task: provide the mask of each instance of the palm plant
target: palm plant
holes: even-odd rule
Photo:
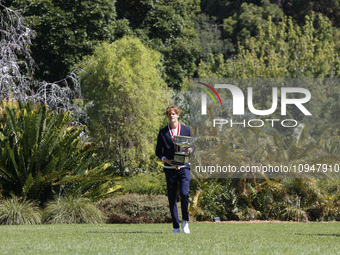
[[[11,102],[4,101],[0,107],[0,188],[2,196],[9,196],[10,194],[44,202],[52,198],[54,193],[61,187],[61,183],[56,183],[68,177],[72,177],[72,183],[77,183],[87,180],[87,184],[95,182],[105,179],[103,172],[107,168],[106,165],[89,170],[89,165],[94,149],[94,144],[88,142],[85,137],[85,127],[69,126],[70,120],[70,113],[64,112],[57,114],[47,109],[46,106],[40,105],[31,106],[29,103]]]

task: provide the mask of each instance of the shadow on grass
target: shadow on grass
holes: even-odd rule
[[[302,235],[317,236],[325,236],[330,237],[331,236],[336,237],[340,237],[340,234],[309,234],[297,233],[293,233],[296,235]]]
[[[95,234],[101,234],[105,233],[112,234],[163,234],[163,232],[159,232],[145,231],[88,231],[88,233]]]

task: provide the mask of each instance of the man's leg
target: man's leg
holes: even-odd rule
[[[185,169],[180,169],[179,175],[180,191],[181,201],[182,219],[185,221],[189,221],[189,214],[188,210],[189,202],[189,187],[191,179],[191,175],[190,170],[189,168],[183,168]]]
[[[177,207],[177,196],[178,180],[176,170],[165,170],[167,185],[168,198],[171,215],[173,223],[173,228],[175,229],[179,229],[179,223]]]

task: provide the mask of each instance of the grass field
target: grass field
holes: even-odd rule
[[[206,223],[190,223],[191,234],[173,234],[171,224],[122,224],[112,225],[108,224],[102,225],[50,225],[18,226],[0,226],[0,254],[340,254],[340,223]]]

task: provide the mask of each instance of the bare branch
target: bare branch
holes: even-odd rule
[[[35,64],[30,52],[31,40],[35,37],[35,32],[25,25],[22,17],[18,11],[6,7],[0,2],[0,100],[6,99],[11,100],[30,101],[34,103],[41,102],[45,103],[50,109],[58,111],[72,111],[74,115],[80,116],[84,113],[72,103],[73,99],[82,98],[81,94],[80,83],[77,75],[74,71],[67,77],[59,81],[50,83],[45,81],[41,82],[34,80],[33,76],[34,72]]]

